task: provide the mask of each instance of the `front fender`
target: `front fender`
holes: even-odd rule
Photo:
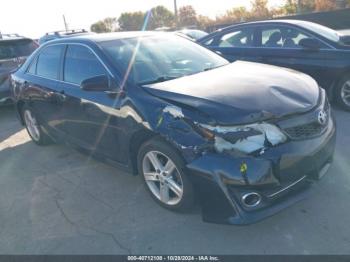
[[[182,155],[185,161],[189,163],[200,156],[203,149],[211,145],[209,141],[208,141],[195,131],[193,127],[194,123],[193,121],[183,115],[181,109],[177,107],[171,106],[166,106],[160,111],[155,115],[153,121],[149,121],[151,129],[162,137],[175,147]],[[170,108],[180,110],[176,113],[175,111],[166,111]]]

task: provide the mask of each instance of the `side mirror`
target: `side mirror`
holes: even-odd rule
[[[83,80],[81,83],[81,89],[87,91],[105,91],[110,90],[109,79],[106,75],[101,75],[93,77]]]
[[[319,42],[315,39],[311,38],[304,38],[299,41],[299,45],[305,49],[317,51],[315,50],[319,50],[320,46],[321,47]]]

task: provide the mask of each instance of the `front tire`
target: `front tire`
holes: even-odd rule
[[[350,74],[348,74],[340,80],[335,89],[335,95],[337,103],[344,109],[350,111]]]
[[[34,142],[39,145],[47,145],[51,143],[52,143],[52,141],[43,131],[39,123],[35,113],[33,111],[30,107],[26,106],[24,106],[22,110],[22,117],[27,131],[33,142]]]
[[[185,172],[185,163],[180,154],[165,142],[157,138],[148,141],[142,145],[139,151],[137,159],[139,175],[142,175],[147,190],[158,204],[170,210],[178,212],[185,212],[190,210],[194,205],[194,193],[192,184]]]

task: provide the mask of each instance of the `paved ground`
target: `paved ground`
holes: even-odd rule
[[[174,214],[157,206],[144,190],[140,177],[133,177],[114,168],[90,159],[74,150],[59,145],[39,147],[32,143],[10,109],[0,109],[0,254],[124,254],[131,253],[154,254],[172,253],[181,254],[203,253],[208,254],[350,254],[350,178],[349,174],[350,166],[349,158],[350,152],[350,113],[335,111],[338,124],[338,138],[335,162],[327,175],[313,190],[309,198],[275,216],[257,224],[243,227],[219,225],[202,223],[199,210],[187,215]]]

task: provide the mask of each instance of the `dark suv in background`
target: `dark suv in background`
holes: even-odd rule
[[[9,85],[9,80],[10,74],[14,72],[38,46],[34,40],[14,34],[0,34],[0,105],[6,105],[11,104],[10,92]]]

